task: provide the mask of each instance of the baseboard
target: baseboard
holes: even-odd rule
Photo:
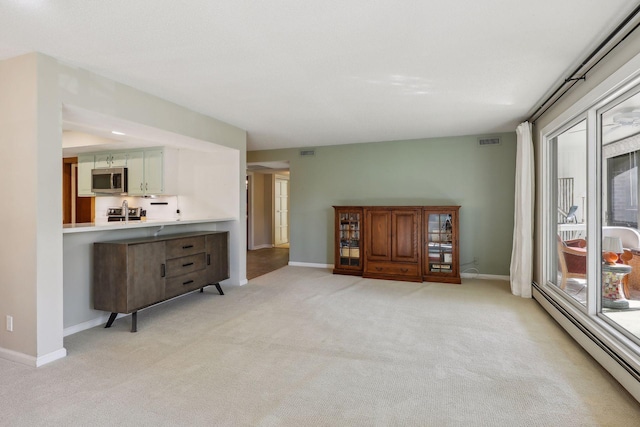
[[[66,349],[62,348],[58,350],[43,356],[37,358],[26,354],[7,349],[0,348],[0,358],[32,367],[39,367],[59,359],[66,357],[67,353]]]
[[[69,327],[64,329],[63,334],[64,337],[101,325],[107,323],[109,316],[110,315],[106,314],[91,320]],[[116,317],[119,318],[126,316],[123,314],[120,314]]]
[[[38,357],[36,361],[36,367],[39,367],[52,362],[59,359],[66,357],[67,353],[66,348],[62,348],[58,350],[48,354],[44,356]]]
[[[295,262],[289,261],[288,264],[290,266],[304,267],[317,268],[331,268],[331,270],[334,266],[333,264],[329,264],[311,263]]]
[[[500,280],[509,281],[511,276],[505,275],[492,275],[486,274],[466,273],[462,273],[461,276],[463,278],[471,278],[489,280]],[[331,264],[309,263],[297,262],[289,261],[288,265],[291,266],[305,267],[318,268],[326,268],[333,269],[335,265]]]
[[[607,335],[598,330],[600,327],[582,313],[570,306],[566,307],[559,304],[541,287],[533,283],[532,296],[567,333],[629,392],[640,403],[640,371],[637,365],[629,361],[629,358],[638,357],[628,355],[629,351]]]
[[[64,337],[101,325],[106,324],[109,318],[110,314],[105,314],[90,320],[64,329],[63,334]],[[194,293],[198,292],[198,290],[186,293],[154,304],[153,305],[139,310],[141,312],[149,308],[158,306],[185,296]],[[115,320],[120,319],[124,317],[131,316],[131,314],[118,313]],[[240,286],[248,283],[249,282],[245,279],[240,281]],[[229,286],[236,286],[232,284]],[[220,283],[223,284],[224,281]]]
[[[269,248],[273,248],[274,246],[271,244],[264,244],[262,245],[258,245],[254,246],[249,250],[256,250]]]
[[[461,278],[481,279],[486,280],[499,280],[510,281],[510,276],[506,275],[494,275],[486,274],[466,273],[461,273]]]

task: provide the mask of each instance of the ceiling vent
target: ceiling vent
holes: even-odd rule
[[[488,137],[486,138],[478,138],[478,142],[479,146],[483,146],[500,145],[502,140],[498,137]]]
[[[315,149],[306,149],[304,150],[300,150],[300,156],[315,156]]]

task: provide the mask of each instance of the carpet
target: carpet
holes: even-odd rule
[[[98,327],[66,337],[67,357],[37,369],[0,360],[1,425],[17,426],[73,425],[202,426],[565,426],[635,425],[640,417],[640,405],[554,322],[534,300],[511,296],[508,282],[464,278],[462,285],[399,282],[333,275],[328,270],[288,266],[257,278],[242,287],[225,287],[223,297],[213,289],[187,295],[138,313],[138,333],[129,333],[130,318],[118,319],[110,330]]]

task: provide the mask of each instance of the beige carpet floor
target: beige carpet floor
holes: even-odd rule
[[[633,426],[640,420],[640,405],[560,328],[535,301],[511,296],[508,282],[465,279],[462,285],[396,282],[335,275],[326,270],[288,266],[250,281],[245,287],[226,287],[222,297],[212,288],[139,312],[137,333],[129,333],[129,318],[118,319],[110,330],[98,327],[65,338],[68,357],[37,369],[0,359],[0,426],[494,426]]]

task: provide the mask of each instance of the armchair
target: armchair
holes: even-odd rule
[[[564,241],[557,235],[557,249],[559,261],[559,266],[561,273],[561,279],[560,288],[564,290],[568,279],[573,278],[586,279],[587,261],[586,241],[583,239],[577,239]]]
[[[559,268],[561,272],[561,278],[560,289],[565,289],[567,280],[571,278],[586,279],[587,259],[586,241],[583,239],[576,239],[564,241],[557,235],[557,242],[559,262]],[[633,266],[632,261],[634,257],[631,251],[624,249],[623,253],[619,255],[618,263],[629,265]],[[625,298],[630,298],[629,286],[629,277],[626,275],[622,281],[623,286],[622,290]]]

